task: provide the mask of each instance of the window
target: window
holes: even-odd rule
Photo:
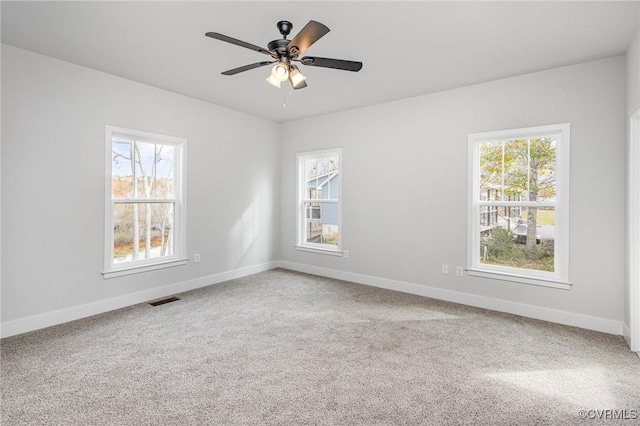
[[[184,161],[186,140],[178,138],[107,126],[106,132],[107,162],[105,229],[105,262],[103,275],[107,278],[182,264],[186,264],[186,214],[184,196]]]
[[[331,254],[341,255],[341,239],[340,232],[341,210],[340,194],[341,168],[341,150],[335,150],[298,154],[298,241],[297,245],[298,249],[316,251]]]
[[[468,274],[568,289],[569,288],[568,261],[569,145],[570,125],[565,124],[474,134],[469,135],[470,172],[468,242]]]

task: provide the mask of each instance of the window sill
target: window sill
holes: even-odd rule
[[[328,255],[332,256],[343,257],[343,251],[341,250],[337,250],[321,248],[317,248],[304,246],[300,246],[296,245],[295,248],[299,251],[309,252],[314,253]]]
[[[102,272],[103,278],[107,279],[146,272],[156,270],[179,266],[187,265],[188,259],[184,258],[182,259],[177,259],[160,263],[140,265],[119,269],[107,271]]]
[[[546,287],[566,290],[570,290],[572,285],[570,282],[547,279],[543,278],[519,275],[501,272],[490,271],[471,269],[467,269],[467,274],[470,276],[474,276],[499,280],[515,282],[526,284]]]

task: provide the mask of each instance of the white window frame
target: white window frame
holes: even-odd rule
[[[569,290],[571,286],[569,278],[569,199],[570,155],[570,123],[560,123],[551,125],[469,134],[468,139],[469,164],[468,195],[468,207],[467,270],[469,275]],[[527,202],[517,201],[480,201],[480,179],[479,154],[480,143],[520,139],[540,138],[538,137],[556,137],[556,201]],[[479,222],[481,206],[489,206],[554,207],[555,214],[554,267],[554,272],[532,270],[480,263],[480,226]]]
[[[343,256],[342,245],[342,197],[343,163],[342,152],[341,148],[323,150],[299,153],[296,154],[297,166],[297,175],[296,232],[296,237],[297,241],[295,246],[297,250],[330,255],[339,256]],[[305,161],[312,159],[330,157],[337,156],[339,161],[338,199],[320,200],[306,198],[306,186]],[[310,243],[305,241],[306,210],[305,205],[306,202],[310,202],[324,204],[338,204],[338,245],[336,246],[326,244]]]
[[[630,315],[629,332],[629,345],[631,350],[637,352],[640,357],[640,108],[631,116],[630,129],[630,140],[628,160],[628,224],[629,230],[628,237],[628,274],[629,296],[628,307]]]
[[[106,279],[171,267],[187,264],[186,251],[186,236],[187,232],[186,223],[186,139],[119,127],[106,125],[106,136],[105,199],[105,240],[103,277]],[[113,260],[114,241],[113,218],[114,206],[119,203],[130,203],[140,200],[135,198],[129,199],[112,199],[112,138],[119,135],[148,142],[154,142],[175,146],[175,183],[174,188],[175,198],[168,201],[175,203],[173,232],[174,242],[174,255],[150,259],[142,259],[135,261],[115,264]],[[161,202],[166,203],[167,199],[144,199],[148,203]]]

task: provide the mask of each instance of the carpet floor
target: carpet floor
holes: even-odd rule
[[[523,425],[612,423],[607,417],[627,418],[626,424],[640,423],[640,359],[627,348],[621,337],[335,280],[278,269],[177,295],[181,300],[155,307],[144,304],[1,340],[1,367],[2,425],[150,425],[273,424],[316,425],[453,424]]]

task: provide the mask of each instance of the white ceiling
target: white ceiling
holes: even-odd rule
[[[116,2],[2,2],[2,42],[136,81],[279,122],[390,101],[576,63],[623,54],[638,27],[639,2],[369,2],[309,1],[287,2],[154,2],[146,1]],[[310,87],[292,93],[288,85],[279,90],[265,82],[270,67],[259,68],[233,76],[222,76],[220,72],[243,65],[265,60],[265,55],[203,36],[205,32],[214,31],[261,46],[280,37],[275,24],[279,19],[293,22],[291,37],[311,19],[327,25],[332,31],[306,51],[306,55],[363,61],[365,67],[358,73],[300,66]]]

